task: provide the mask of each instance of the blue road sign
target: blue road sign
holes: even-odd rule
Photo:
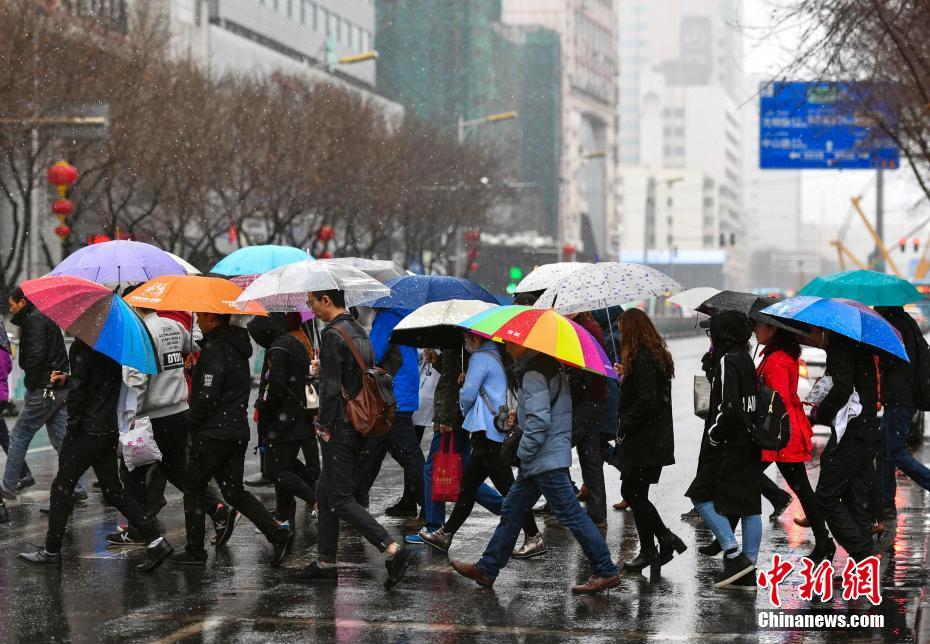
[[[900,162],[899,149],[869,114],[881,113],[883,122],[893,126],[895,119],[891,108],[876,98],[879,94],[870,94],[869,85],[861,83],[787,82],[772,82],[762,84],[760,100],[760,169],[852,169],[897,168]]]

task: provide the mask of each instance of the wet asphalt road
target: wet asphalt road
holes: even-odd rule
[[[151,575],[133,569],[142,552],[107,550],[104,537],[123,521],[117,512],[101,505],[99,493],[74,514],[64,545],[63,571],[31,568],[16,561],[16,553],[43,542],[47,522],[38,509],[46,504],[55,466],[54,453],[37,441],[29,459],[39,483],[10,505],[12,523],[0,526],[0,642],[63,641],[90,642],[141,641],[180,642],[402,641],[471,642],[496,641],[708,641],[723,640],[784,641],[919,640],[927,573],[928,522],[924,510],[928,496],[910,481],[899,478],[897,523],[884,540],[884,601],[875,609],[861,599],[849,606],[837,595],[831,605],[840,612],[870,610],[885,617],[885,629],[812,633],[761,631],[757,626],[757,611],[770,608],[767,592],[719,592],[711,587],[720,560],[700,556],[694,547],[709,541],[709,531],[678,518],[691,507],[683,493],[693,476],[701,432],[701,422],[692,415],[691,383],[707,341],[703,338],[672,341],[677,371],[674,390],[677,465],[665,469],[653,497],[666,523],[688,544],[689,550],[662,569],[661,576],[626,575],[620,588],[596,597],[571,596],[570,586],[590,572],[579,546],[566,530],[545,528],[549,554],[528,562],[512,561],[489,591],[453,573],[446,555],[419,546],[420,559],[408,578],[390,593],[382,588],[385,572],[380,554],[348,527],[343,530],[340,548],[340,581],[337,588],[312,588],[283,582],[283,572],[269,568],[270,547],[244,519],[224,552],[211,556],[206,569],[182,569],[166,564]],[[811,532],[793,525],[792,517],[803,515],[796,500],[777,523],[765,522],[760,563],[769,562],[774,551],[795,561],[813,547]],[[481,555],[497,519],[478,507],[457,536],[449,556],[469,561]],[[403,475],[395,464],[386,462],[371,497],[371,509],[399,540],[402,521],[384,516],[382,511],[398,498]],[[618,563],[634,557],[639,549],[631,514],[610,512],[607,541]],[[307,564],[315,558],[315,521],[300,504],[294,555],[285,563],[285,569]],[[168,506],[159,514],[168,541],[181,548],[184,538],[180,494],[169,486]],[[797,578],[781,588],[785,608],[810,608],[796,596]],[[607,469],[608,503],[619,500],[619,474]],[[270,507],[274,492],[262,487],[257,493]],[[250,456],[246,475],[257,472],[257,462]],[[930,461],[930,446],[919,451],[921,460]],[[834,561],[840,571],[846,556],[841,552]],[[814,480],[818,473],[816,458],[808,472]],[[826,440],[821,434],[815,442],[818,452]]]

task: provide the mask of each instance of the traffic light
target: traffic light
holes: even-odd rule
[[[506,289],[506,293],[511,296],[515,294],[517,286],[517,284],[513,282],[512,282],[507,285]]]
[[[523,277],[523,272],[521,267],[517,266],[511,266],[509,269],[509,274],[511,282],[519,282]]]
[[[920,241],[917,237],[912,239],[913,248],[914,252],[918,252],[919,250]]]
[[[899,249],[902,253],[906,251],[906,247],[907,241],[905,238],[901,238],[898,243],[899,247]]]

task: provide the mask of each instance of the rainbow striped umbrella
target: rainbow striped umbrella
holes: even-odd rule
[[[616,379],[618,376],[600,343],[585,329],[552,309],[538,309],[526,306],[510,305],[493,308],[477,314],[461,322],[458,326],[499,342],[510,342],[553,357],[565,364]]]
[[[82,278],[67,276],[51,276],[25,281],[21,287],[27,299],[41,312],[69,334],[79,339],[95,350],[106,355],[122,365],[130,367],[147,374],[156,374],[158,369],[151,337],[144,323],[125,301],[106,287]]]

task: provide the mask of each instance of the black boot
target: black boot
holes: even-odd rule
[[[7,507],[0,501],[0,523],[5,523],[9,522],[9,512]]]
[[[836,551],[836,546],[834,541],[831,537],[822,542],[820,541],[816,542],[815,546],[811,553],[807,557],[813,561],[815,565],[823,561],[831,561],[835,555]]]
[[[146,551],[145,561],[136,567],[140,572],[149,572],[157,568],[167,559],[174,554],[174,548],[162,537],[153,541],[147,546]]]
[[[62,558],[60,553],[50,553],[43,547],[34,552],[26,553],[19,553],[18,558],[23,561],[32,565],[43,566],[53,566],[61,568]]]
[[[310,565],[286,576],[285,579],[289,581],[300,583],[336,584],[338,581],[338,574],[336,566],[320,567],[317,562],[312,562]]]
[[[700,554],[712,557],[716,556],[722,552],[722,548],[719,543],[715,538],[713,541],[706,545],[698,548],[698,551]]]
[[[638,572],[654,564],[659,562],[659,552],[653,545],[652,549],[642,549],[635,559],[632,560],[623,564],[624,570],[632,572]]]
[[[668,563],[672,560],[675,553],[680,555],[686,551],[687,547],[677,535],[670,531],[665,535],[659,538],[659,564],[664,565]]]

